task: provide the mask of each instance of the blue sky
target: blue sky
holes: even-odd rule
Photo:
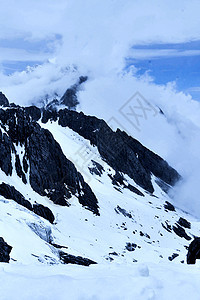
[[[200,101],[200,51],[200,40],[196,41],[184,43],[166,44],[137,45],[133,47],[132,57],[131,55],[126,61],[128,66],[134,65],[138,70],[137,74],[142,76],[147,70],[154,79],[156,84],[165,84],[171,81],[175,81],[178,90],[183,91],[192,95],[194,99]],[[134,53],[137,53],[136,58],[134,58]]]
[[[155,83],[160,84],[165,84],[168,82],[175,81],[178,90],[183,91],[192,95],[194,99],[200,101],[200,40],[184,43],[136,45],[132,48],[131,55],[126,60],[126,65],[129,66],[134,65],[138,70],[137,75],[141,75],[148,71],[150,75],[154,78]],[[16,71],[24,71],[28,66],[32,66],[42,64],[48,57],[54,53],[56,43],[61,43],[62,38],[61,35],[54,35],[53,37],[42,39],[30,40],[27,38],[1,39],[0,42],[0,49],[10,50],[13,54],[13,59],[12,54],[9,60],[6,59],[1,62],[1,67],[4,73],[5,74],[9,75]],[[20,55],[20,51],[25,51],[27,58],[21,53],[22,59],[16,59],[15,55],[19,50],[19,57]]]
[[[57,44],[61,42],[61,35],[57,34],[50,37],[43,39],[31,39],[27,36],[20,37],[9,39],[4,38],[0,40],[1,65],[1,68],[5,75],[9,75],[13,73],[13,72],[26,70],[29,65],[31,67],[36,65],[41,64],[53,55],[55,51]]]

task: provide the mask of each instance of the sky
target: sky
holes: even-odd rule
[[[8,91],[6,86],[16,84],[16,76],[12,73],[25,71],[27,67],[31,67],[31,73],[33,73],[33,67],[45,65],[50,62],[55,64],[61,68],[71,65],[77,66],[80,72],[90,73],[91,77],[104,76],[110,72],[118,73],[132,66],[137,68],[137,77],[146,73],[152,78],[156,84],[166,84],[170,82],[175,82],[177,91],[183,91],[192,95],[194,99],[200,100],[200,83],[198,79],[199,68],[200,44],[199,18],[198,14],[200,6],[199,1],[193,0],[189,2],[185,0],[179,1],[166,0],[161,2],[157,0],[139,0],[110,0],[106,1],[92,0],[81,1],[61,0],[57,2],[52,0],[34,1],[18,0],[17,5],[15,0],[1,0],[0,23],[0,65],[2,88],[11,97],[15,96],[15,101],[21,98],[18,85],[15,92]],[[59,86],[55,92],[62,93],[63,89]],[[41,91],[41,98],[48,91]],[[30,75],[32,82],[34,76]],[[24,80],[29,80],[26,75]],[[5,77],[9,74],[9,80]],[[21,80],[24,75],[20,75]]]
[[[12,102],[22,105],[28,105],[35,104],[40,106],[57,95],[61,97],[67,88],[76,82],[81,75],[88,75],[88,80],[83,86],[78,95],[80,104],[77,109],[104,119],[108,122],[112,122],[113,127],[119,127],[138,139],[151,149],[163,157],[183,175],[186,181],[182,187],[177,192],[176,202],[195,212],[200,210],[197,186],[199,181],[200,155],[198,148],[200,141],[200,92],[199,70],[200,42],[200,20],[199,16],[200,0],[161,0],[78,0],[74,1],[70,0],[28,0],[0,0],[1,7],[0,14],[0,88]],[[139,100],[149,104],[156,109],[161,109],[165,115],[149,115],[142,119],[139,131],[123,113],[124,105],[131,103],[137,93],[143,97]]]
[[[139,75],[143,74],[147,72],[153,77],[155,82],[159,84],[165,84],[168,82],[176,82],[177,89],[186,93],[190,93],[194,99],[200,101],[200,88],[199,90],[200,82],[200,40],[182,43],[166,44],[156,44],[140,45],[136,45],[132,48],[132,52],[130,56],[126,59],[126,63],[127,67],[134,65],[138,70],[137,74]]]

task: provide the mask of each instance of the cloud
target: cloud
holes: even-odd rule
[[[45,53],[41,53],[37,52],[37,53],[27,51],[27,50],[22,49],[8,48],[4,47],[0,47],[0,52],[1,54],[0,59],[0,63],[5,61],[9,62],[7,61],[34,61],[43,62],[49,58],[49,54]]]
[[[10,100],[23,105],[44,101],[46,93],[53,97],[55,92],[60,95],[82,75],[89,75],[89,79],[86,83],[83,90],[79,92],[80,107],[85,113],[94,114],[108,121],[115,122],[115,126],[125,128],[132,136],[137,138],[147,146],[162,156],[184,176],[184,185],[178,188],[174,200],[178,205],[193,212],[200,212],[198,196],[198,190],[200,159],[198,143],[200,142],[200,104],[192,100],[191,96],[177,91],[175,84],[156,85],[148,74],[137,78],[134,69],[124,71],[125,61],[134,45],[141,45],[161,43],[181,43],[200,40],[200,20],[199,16],[200,4],[199,0],[168,0],[164,1],[156,0],[91,0],[61,1],[47,0],[40,1],[30,0],[2,0],[0,15],[0,39],[18,39],[32,41],[47,41],[59,34],[59,42],[55,39],[55,49],[47,55],[50,60],[46,62],[46,54],[41,51],[30,53],[28,49],[20,50],[7,49],[7,55],[1,47],[2,57],[12,60],[18,59],[22,61],[27,57],[30,61],[37,56],[39,60],[44,58],[44,63],[36,67],[23,72],[17,72],[8,77],[0,73],[1,90],[6,93]],[[137,91],[157,109],[161,108],[165,114],[150,115],[140,120],[140,131],[133,128],[131,122],[120,113],[120,109]],[[199,56],[199,50],[181,51],[169,49],[167,50],[134,50],[133,56],[146,57],[189,55],[194,54]]]
[[[12,0],[1,0],[0,25],[0,38],[12,38],[18,36],[31,40],[43,39],[56,34],[60,34],[63,39],[63,43],[59,53],[57,53],[61,63],[72,63],[84,66],[87,69],[94,69],[95,72],[104,72],[111,69],[120,69],[123,63],[123,60],[132,45],[140,43],[141,44],[151,43],[155,42],[164,43],[184,42],[196,39],[200,39],[200,34],[198,29],[200,24],[199,15],[199,11],[200,5],[199,1],[193,0],[189,2],[185,0],[175,2],[171,0],[167,0],[161,4],[159,0],[151,1],[145,0],[139,1],[105,0],[107,1],[91,0],[84,1],[80,0],[74,1],[70,0],[66,1],[62,0],[56,2],[52,0],[35,1],[31,0],[27,1],[23,0],[16,1]]]
[[[138,78],[134,77],[131,72],[118,76],[115,74],[105,76],[86,82],[84,90],[80,92],[79,97],[81,103],[79,109],[91,115],[95,115],[105,120],[115,129],[118,127],[137,139],[147,147],[162,157],[181,174],[184,180],[177,186],[173,192],[173,201],[174,205],[187,211],[198,217],[200,210],[199,193],[198,182],[200,182],[200,153],[199,149],[200,139],[200,104],[192,99],[191,95],[186,95],[182,92],[177,92],[174,84],[162,85],[156,85],[149,76]],[[155,110],[149,109],[146,116],[142,115],[142,111],[137,110],[138,102],[134,96],[132,102],[128,102],[137,92],[158,111],[155,115]],[[135,118],[125,113],[121,113],[124,106],[130,111],[130,106],[132,106],[136,114],[141,114],[138,125]],[[151,108],[142,100],[145,108]],[[159,113],[161,108],[164,114]]]

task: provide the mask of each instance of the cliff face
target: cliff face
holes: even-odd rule
[[[1,126],[2,129],[1,134],[0,152],[1,158],[1,169],[8,175],[12,176],[13,170],[11,159],[11,155],[15,161],[15,169],[17,174],[25,184],[29,181],[31,186],[34,191],[43,196],[46,196],[56,204],[63,205],[68,205],[68,201],[71,197],[71,196],[76,194],[81,204],[85,206],[96,214],[98,214],[98,209],[97,200],[91,189],[85,181],[82,176],[76,169],[73,163],[68,159],[64,155],[59,144],[55,140],[50,132],[42,128],[36,121],[40,116],[40,111],[36,108],[24,108],[19,107],[5,110],[1,110],[0,114]],[[16,152],[19,145],[22,148],[21,153]]]

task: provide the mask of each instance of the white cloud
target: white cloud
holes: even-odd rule
[[[200,156],[198,144],[200,140],[200,108],[199,103],[193,101],[191,96],[176,92],[174,84],[163,86],[156,85],[147,74],[140,78],[136,78],[134,73],[124,73],[124,60],[133,46],[137,44],[164,43],[181,43],[200,39],[200,20],[199,16],[200,6],[199,0],[168,0],[164,1],[156,0],[84,0],[62,0],[58,1],[50,0],[37,1],[33,0],[1,0],[0,23],[0,39],[19,37],[31,40],[46,39],[58,33],[62,38],[62,43],[56,50],[54,54],[55,58],[51,63],[45,63],[30,72],[16,73],[8,77],[0,73],[1,88],[12,101],[25,105],[40,101],[47,93],[52,94],[56,91],[60,96],[67,87],[74,83],[79,75],[89,74],[90,79],[85,85],[85,89],[79,95],[81,103],[80,108],[87,113],[94,114],[107,120],[114,116],[132,135],[165,158],[183,174],[186,181],[177,192],[175,202],[193,212],[199,211],[198,189],[200,162]],[[160,107],[164,112],[166,116],[149,117],[146,121],[141,123],[141,131],[134,131],[129,122],[120,116],[119,108],[138,90],[148,101]],[[190,55],[191,52],[185,51],[180,53],[174,50],[146,52],[142,55]],[[11,50],[9,57],[23,60],[27,53],[16,52],[16,56]],[[76,65],[78,70],[72,67],[65,69],[69,65]],[[192,53],[199,54],[199,50]],[[138,57],[143,52],[139,51]]]
[[[27,51],[27,50],[22,49],[8,48],[4,47],[0,47],[0,51],[1,55],[0,58],[0,63],[6,61],[38,61],[43,62],[43,61],[48,59],[49,58],[49,54],[45,53],[41,53],[37,52],[36,53]]]
[[[199,28],[200,24],[199,16],[200,2],[197,0],[193,0],[189,2],[185,0],[179,1],[168,0],[161,2],[158,0],[151,1],[147,0],[136,1],[110,0],[103,1],[95,0],[57,1],[49,0],[37,1],[31,0],[27,1],[23,0],[16,1],[12,0],[1,0],[0,23],[0,38],[23,36],[27,39],[34,39],[45,38],[56,33],[63,35],[63,45],[60,51],[59,56],[61,63],[74,63],[81,64],[87,69],[104,72],[110,69],[120,69],[124,58],[132,45],[140,43],[163,42],[163,43],[184,42],[200,38]]]

